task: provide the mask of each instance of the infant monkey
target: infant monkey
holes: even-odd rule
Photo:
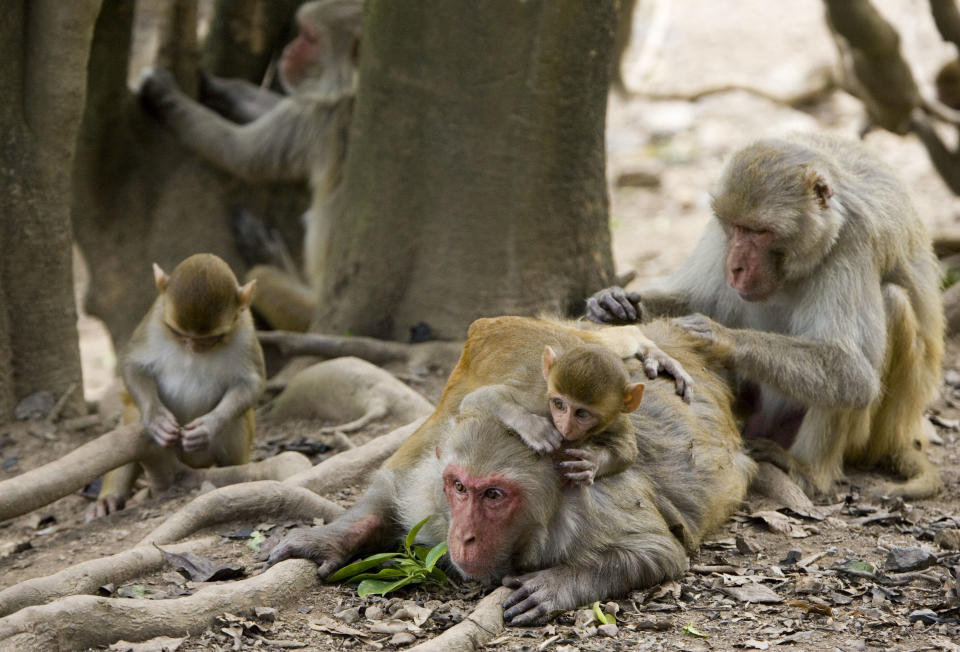
[[[558,355],[549,345],[545,347],[542,358],[542,373],[547,385],[547,401],[553,424],[567,442],[583,442],[582,447],[560,449],[569,459],[559,462],[558,466],[564,477],[576,486],[589,486],[595,478],[619,473],[629,467],[636,458],[638,450],[633,425],[625,415],[637,409],[643,396],[644,386],[641,382],[632,383],[622,360],[604,346],[584,343]]]

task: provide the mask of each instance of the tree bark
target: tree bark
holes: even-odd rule
[[[607,92],[617,11],[614,0],[593,1],[588,8],[572,0],[458,3],[436,0],[409,2],[373,0],[366,7],[360,79],[342,197],[328,244],[328,264],[312,331],[407,340],[412,326],[424,321],[436,339],[463,339],[468,324],[479,317],[505,313],[531,315],[540,311],[579,312],[587,295],[611,281],[613,272],[604,166],[604,131]]]
[[[55,0],[4,2],[0,11],[0,88],[7,100],[0,103],[0,161],[0,250],[0,369],[0,422],[9,416],[18,399],[45,389],[61,396],[72,384],[81,384],[81,375],[72,272],[70,202],[70,172],[85,96],[85,69],[99,0],[81,0],[64,4]],[[66,403],[64,415],[77,415],[85,410],[82,393],[76,392]]]

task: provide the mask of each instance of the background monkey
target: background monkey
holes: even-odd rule
[[[339,195],[349,125],[351,120],[363,5],[362,0],[319,0],[303,4],[296,13],[298,35],[284,50],[279,66],[280,80],[290,95],[284,98],[241,81],[207,78],[201,87],[201,97],[224,115],[196,102],[178,89],[171,73],[159,69],[146,72],[138,92],[142,104],[168,126],[180,141],[187,147],[220,168],[250,182],[310,179],[312,196],[304,242],[304,268],[313,290],[319,287],[319,275],[324,268],[331,207]],[[252,269],[250,275],[261,280],[261,297],[253,307],[274,327],[292,330],[306,330],[312,316],[316,293],[305,289],[298,280],[274,267]]]
[[[554,612],[614,596],[679,575],[687,565],[687,551],[695,549],[708,531],[723,522],[741,501],[756,465],[743,452],[730,408],[731,395],[715,359],[696,353],[697,341],[669,322],[659,321],[644,329],[676,362],[692,372],[698,386],[689,405],[676,395],[675,387],[661,379],[648,382],[641,406],[631,416],[640,457],[624,472],[603,478],[588,487],[564,487],[552,469],[551,459],[537,454],[486,410],[462,410],[463,397],[488,383],[544,383],[539,365],[545,341],[567,349],[612,329],[582,331],[550,321],[513,317],[477,320],[469,329],[467,342],[434,413],[380,469],[363,497],[338,519],[327,525],[292,532],[271,551],[269,564],[290,557],[306,557],[319,563],[318,576],[326,577],[355,554],[391,543],[426,515],[433,515],[420,532],[420,543],[448,542],[452,564],[464,575],[514,588],[506,603],[505,620],[513,626],[544,623]],[[627,368],[639,371],[640,361],[630,360]],[[536,393],[542,410],[544,392]]]
[[[121,358],[120,367],[129,400],[123,418],[128,423],[138,419],[159,447],[152,459],[142,462],[148,473],[160,482],[171,482],[178,460],[192,467],[242,464],[249,461],[254,435],[254,406],[265,385],[264,361],[248,308],[254,291],[255,280],[241,287],[226,262],[213,254],[196,254],[181,262],[169,276],[154,263],[154,279],[159,295],[133,334]],[[88,517],[98,517],[122,509],[140,470],[136,463],[106,473],[97,499],[88,512]]]
[[[907,483],[887,486],[887,493],[916,497],[932,495],[940,489],[939,473],[925,455],[924,408],[938,389],[944,325],[939,286],[940,273],[926,230],[918,218],[906,190],[893,171],[857,143],[828,136],[798,135],[756,142],[732,155],[712,200],[715,214],[692,255],[677,272],[635,293],[612,287],[588,299],[587,317],[599,322],[633,321],[651,316],[702,313],[680,319],[680,324],[712,346],[712,354],[729,363],[746,383],[741,392],[750,412],[744,428],[747,435],[770,437],[790,447],[792,472],[823,492],[842,475],[843,460],[884,465],[907,478]]]
[[[547,383],[546,398],[553,423],[566,442],[582,442],[580,448],[561,448],[563,455],[572,459],[559,462],[558,466],[566,479],[577,485],[591,485],[595,478],[618,473],[629,467],[636,460],[637,448],[632,424],[626,415],[637,409],[643,396],[644,384],[639,382],[632,383],[623,362],[609,350],[599,345],[585,344],[563,352],[558,356],[550,346],[545,347],[542,358],[542,374]]]

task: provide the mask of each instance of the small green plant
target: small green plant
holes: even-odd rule
[[[343,567],[328,578],[329,582],[359,582],[357,592],[360,597],[368,595],[384,595],[407,585],[427,582],[442,585],[448,582],[447,575],[435,565],[447,551],[447,543],[443,542],[431,548],[413,543],[419,531],[430,517],[427,517],[415,525],[406,536],[402,550],[391,553],[378,553]],[[379,567],[379,572],[369,572]]]
[[[597,601],[592,604],[592,609],[595,617],[601,625],[615,625],[617,621],[614,615],[608,614],[601,609],[599,601]]]

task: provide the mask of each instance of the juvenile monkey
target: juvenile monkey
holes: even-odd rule
[[[182,261],[169,276],[154,263],[154,279],[159,295],[133,334],[121,358],[120,367],[127,393],[124,419],[128,424],[138,419],[158,447],[156,455],[141,464],[154,479],[171,483],[178,460],[194,468],[242,464],[249,461],[254,433],[253,408],[265,385],[264,361],[248,309],[256,281],[240,286],[226,262],[213,254],[196,254]],[[141,468],[133,463],[105,474],[97,501],[88,512],[88,518],[96,518],[122,509]]]
[[[596,478],[621,472],[633,463],[638,453],[633,425],[626,416],[640,405],[644,389],[643,382],[632,383],[623,362],[609,350],[599,345],[584,344],[557,355],[551,346],[546,346],[542,358],[542,374],[547,383],[547,401],[553,423],[566,442],[582,443],[580,448],[561,448],[563,455],[572,459],[559,462],[558,466],[566,479],[576,486],[589,486]]]
[[[790,138],[762,140],[735,153],[725,168],[713,200],[714,217],[693,253],[677,272],[634,293],[615,287],[600,291],[587,301],[587,317],[600,322],[630,322],[652,317],[696,314],[677,321],[711,347],[712,355],[732,366],[741,380],[741,401],[749,407],[744,434],[774,439],[790,449],[786,466],[812,489],[826,491],[842,474],[843,461],[883,465],[907,478],[905,483],[886,486],[887,493],[915,497],[932,496],[941,486],[938,470],[925,457],[924,409],[938,389],[943,343],[944,321],[939,284],[940,273],[927,232],[917,216],[907,191],[893,171],[856,142],[819,135],[796,135]]]

